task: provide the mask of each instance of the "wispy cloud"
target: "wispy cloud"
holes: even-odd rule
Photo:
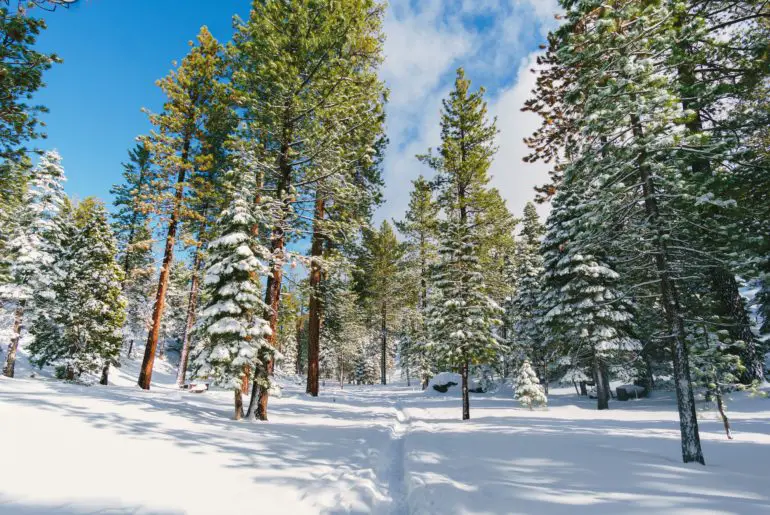
[[[383,76],[391,91],[391,99],[388,109],[388,133],[390,145],[385,165],[386,203],[378,214],[380,218],[401,218],[407,205],[410,182],[420,174],[430,175],[430,171],[418,162],[414,156],[438,145],[441,101],[451,89],[455,68],[463,66],[476,87],[485,85],[492,114],[498,117],[500,151],[493,167],[494,185],[499,187],[514,214],[522,211],[525,202],[533,197],[533,186],[542,183],[546,174],[543,167],[522,164],[526,149],[521,140],[537,126],[537,119],[519,112],[534,83],[534,76],[528,72],[539,44],[543,42],[548,29],[553,26],[553,15],[558,9],[557,0],[392,0],[384,27],[387,35]]]

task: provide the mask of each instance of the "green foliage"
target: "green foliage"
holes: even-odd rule
[[[122,342],[121,331],[125,316],[125,302],[121,293],[122,272],[116,261],[117,246],[110,227],[104,205],[93,198],[88,198],[73,208],[64,209],[59,220],[61,240],[55,256],[56,274],[51,288],[53,296],[38,296],[36,303],[38,307],[37,316],[30,329],[36,340],[28,347],[37,366],[52,365],[63,367],[67,379],[76,379],[86,372],[95,372],[108,364],[117,364]]]
[[[0,159],[17,161],[23,158],[28,150],[25,145],[30,140],[43,137],[39,116],[47,111],[45,107],[29,103],[33,96],[43,85],[43,73],[60,60],[55,54],[45,54],[34,49],[38,36],[46,27],[45,21],[28,15],[21,9],[15,12],[4,6],[0,6],[0,85]]]

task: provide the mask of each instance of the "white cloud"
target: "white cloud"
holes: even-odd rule
[[[521,159],[527,152],[521,139],[537,127],[538,120],[532,115],[519,112],[534,83],[534,77],[526,71],[543,36],[553,25],[553,15],[557,10],[557,0],[392,0],[384,27],[387,37],[382,75],[391,91],[387,123],[390,142],[385,164],[386,204],[379,211],[378,218],[401,218],[408,203],[411,181],[420,174],[431,175],[430,171],[413,157],[439,144],[441,101],[451,89],[455,68],[464,66],[475,87],[482,85],[487,87],[490,112],[498,117],[500,151],[493,166],[494,182],[508,202],[513,214],[521,214],[524,204],[535,196],[532,187],[542,183],[547,175],[542,167],[522,164]]]
[[[492,184],[499,189],[507,201],[509,209],[516,215],[521,215],[525,204],[533,199],[534,194],[533,190],[534,186],[545,184],[548,179],[549,166],[541,163],[524,163],[523,158],[530,152],[522,140],[531,135],[541,124],[538,116],[529,112],[520,112],[525,102],[530,97],[536,81],[536,75],[530,71],[536,67],[537,52],[522,59],[514,85],[501,91],[490,104],[490,113],[496,117],[499,131],[498,142],[499,149],[491,168]],[[544,217],[547,213],[547,206],[540,206],[539,211]]]

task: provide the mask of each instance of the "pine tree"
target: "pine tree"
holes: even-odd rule
[[[25,143],[45,136],[40,130],[40,115],[47,112],[46,107],[26,103],[43,85],[43,73],[61,60],[54,54],[47,54],[35,50],[36,41],[42,31],[46,29],[46,22],[41,18],[36,18],[26,13],[20,1],[19,7],[15,12],[7,6],[0,5],[0,41],[4,41],[0,48],[0,89],[3,93],[0,97],[0,160],[19,161],[25,157],[28,150]]]
[[[219,80],[225,75],[226,69],[222,46],[215,40],[207,28],[203,27],[198,36],[198,45],[191,44],[191,49],[178,68],[157,83],[167,96],[163,113],[150,116],[151,121],[157,128],[150,137],[145,140],[159,169],[159,180],[158,197],[152,200],[159,209],[159,214],[167,219],[166,236],[153,313],[138,384],[144,389],[150,389],[153,366],[157,350],[174,252],[180,224],[187,218],[186,192],[198,159],[206,157],[200,153],[206,147],[200,143],[204,136],[209,118],[220,112],[224,85]]]
[[[534,406],[545,406],[547,403],[547,398],[542,386],[541,386],[537,377],[528,360],[524,360],[517,374],[515,381],[515,397],[522,405],[532,410]]]
[[[38,314],[30,328],[36,340],[29,346],[32,359],[38,366],[56,365],[65,379],[73,380],[88,372],[102,371],[101,384],[108,384],[109,366],[117,364],[122,342],[122,328],[125,316],[125,302],[121,294],[122,272],[116,260],[117,248],[104,205],[93,198],[87,198],[73,210],[68,208],[61,223],[63,239],[56,257],[56,274],[52,286],[53,296],[37,296]]]
[[[437,172],[438,202],[446,217],[441,230],[441,261],[436,265],[432,283],[438,292],[430,312],[431,350],[445,363],[460,368],[462,378],[463,420],[470,419],[469,408],[468,376],[470,364],[489,363],[496,358],[500,350],[500,343],[495,331],[502,310],[488,295],[480,265],[480,249],[484,242],[477,237],[484,234],[486,208],[495,197],[486,186],[490,180],[488,170],[495,152],[494,141],[497,132],[494,122],[488,122],[483,88],[475,93],[469,92],[470,84],[462,69],[458,69],[454,89],[444,101],[441,123],[442,133],[442,144],[437,155],[422,155],[421,159]]]
[[[363,251],[357,262],[356,282],[358,290],[368,307],[373,313],[380,331],[380,382],[385,385],[387,381],[388,358],[390,351],[389,334],[393,327],[393,321],[403,302],[403,287],[398,278],[400,261],[403,252],[389,221],[383,221],[378,231],[365,231],[363,241]]]
[[[113,215],[113,228],[118,244],[119,261],[123,272],[123,292],[127,302],[124,338],[128,348],[127,352],[130,357],[136,342],[146,336],[151,313],[151,295],[154,287],[152,279],[155,271],[150,213],[154,210],[151,204],[152,192],[157,185],[157,176],[152,168],[151,155],[146,143],[139,143],[129,153],[129,161],[123,164],[124,183],[114,186],[111,191],[116,209]]]
[[[667,71],[670,67],[664,61],[674,43],[668,31],[675,21],[670,2],[622,3],[611,9],[596,9],[593,1],[566,2],[568,24],[559,33],[559,59],[564,66],[572,66],[579,71],[568,85],[563,98],[579,110],[576,131],[580,138],[567,152],[595,203],[601,210],[593,214],[607,230],[622,228],[614,251],[628,258],[627,263],[644,282],[657,284],[666,335],[665,343],[671,349],[680,420],[683,461],[703,463],[690,375],[688,345],[683,299],[686,271],[703,264],[703,256],[692,247],[685,226],[691,213],[675,209],[689,192],[680,174],[686,169],[676,138],[683,115]]]
[[[236,420],[243,418],[243,407],[241,387],[246,373],[252,374],[260,388],[270,388],[268,367],[273,358],[274,349],[269,342],[271,331],[269,324],[263,317],[266,307],[260,298],[260,279],[268,273],[263,261],[267,252],[255,240],[252,229],[256,222],[246,196],[237,187],[231,204],[222,214],[217,223],[216,230],[219,236],[210,243],[208,263],[203,281],[209,299],[200,314],[199,323],[201,337],[195,352],[194,375],[211,381],[234,392]],[[266,413],[261,413],[259,418],[266,419]]]
[[[396,222],[396,226],[404,239],[404,254],[403,264],[409,285],[416,286],[416,301],[411,301],[415,309],[408,326],[404,326],[404,341],[409,343],[402,353],[402,357],[407,357],[410,369],[417,373],[423,389],[427,387],[431,375],[430,364],[427,354],[428,334],[426,325],[428,290],[431,270],[438,258],[438,243],[439,207],[434,200],[431,185],[423,176],[419,176],[413,183],[408,210],[403,221]]]
[[[64,174],[59,154],[52,150],[42,156],[39,163],[32,171],[29,187],[19,208],[14,217],[17,221],[16,230],[9,239],[6,249],[6,258],[7,281],[0,286],[0,298],[13,305],[14,319],[11,340],[9,344],[3,374],[8,377],[13,377],[16,354],[23,329],[25,318],[30,310],[34,311],[34,295],[45,297],[49,291],[53,273],[54,256],[59,244],[56,221],[60,210],[66,199],[66,195],[63,190]]]
[[[312,235],[310,271],[308,393],[318,395],[318,365],[321,312],[320,287],[325,249],[360,224],[362,200],[372,198],[371,186],[379,181],[371,165],[382,128],[382,85],[375,74],[381,58],[382,39],[380,35],[384,6],[376,0],[346,0],[342,2],[306,2],[302,0],[253,1],[249,21],[238,20],[233,51],[234,63],[233,82],[249,120],[242,135],[252,148],[255,160],[251,173],[259,176],[260,202],[273,206],[270,227],[272,277],[268,278],[266,302],[272,308],[269,316],[272,328],[277,328],[283,265],[288,261],[286,243],[307,227],[298,211],[303,205],[312,206]],[[264,392],[261,401],[266,406],[268,392]]]
[[[548,364],[552,348],[545,341],[542,328],[543,307],[539,296],[543,287],[543,259],[539,252],[540,242],[544,229],[533,203],[527,203],[524,210],[523,226],[513,260],[516,264],[515,271],[516,290],[511,302],[512,332],[511,350],[514,358],[528,356],[535,360],[536,366],[542,367],[542,375],[546,388],[548,384]]]
[[[617,363],[632,361],[634,356],[641,348],[633,333],[633,306],[624,292],[620,274],[615,271],[603,246],[602,229],[591,222],[592,206],[589,200],[582,199],[576,193],[569,167],[567,167],[565,178],[555,198],[546,236],[542,246],[545,271],[542,289],[538,299],[544,311],[538,321],[546,326],[542,332],[547,346],[557,347],[570,356],[570,363],[581,368],[590,366],[596,386],[598,409],[607,409],[610,397],[609,384],[609,369]]]

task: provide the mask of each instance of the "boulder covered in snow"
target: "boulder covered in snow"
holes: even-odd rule
[[[428,388],[424,391],[430,395],[450,393],[457,393],[461,392],[462,379],[460,374],[449,372],[442,372],[432,377],[428,384]],[[474,391],[479,390],[479,384],[475,379],[469,378],[469,391]]]
[[[617,398],[620,401],[626,401],[632,399],[639,398],[647,396],[647,389],[641,386],[635,385],[624,385],[616,388]]]

